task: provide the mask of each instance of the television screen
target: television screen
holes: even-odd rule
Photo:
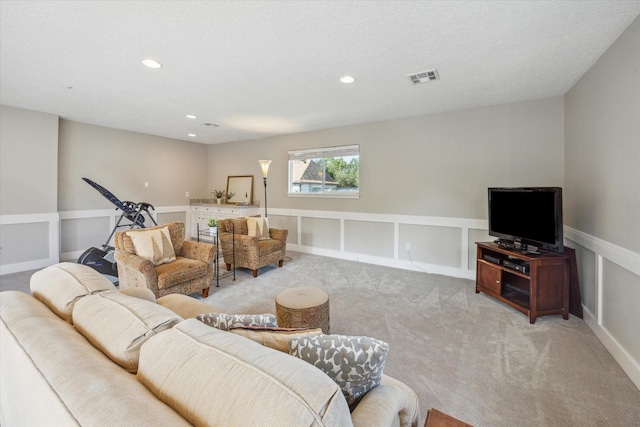
[[[489,220],[489,234],[504,240],[515,242],[519,242],[539,248],[563,253],[562,189],[558,187],[537,187],[535,188],[489,188],[488,194]]]

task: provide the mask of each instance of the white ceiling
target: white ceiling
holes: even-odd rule
[[[640,13],[640,1],[242,1],[1,1],[0,6],[0,104],[55,114],[70,120],[208,144],[227,142],[554,96],[565,94]],[[441,80],[413,86],[406,75],[434,68],[438,70]],[[141,60],[152,57],[164,65],[157,71],[142,66]],[[345,75],[352,75],[357,81],[347,86],[338,80]],[[217,129],[201,126],[206,122],[220,125]],[[187,114],[198,115],[196,121],[185,118]]]

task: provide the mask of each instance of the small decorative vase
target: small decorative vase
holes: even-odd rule
[[[218,229],[217,225],[216,227],[209,227],[209,231],[211,235],[216,235],[218,230]]]
[[[222,200],[221,198],[217,198],[216,201],[217,204],[221,204]]]

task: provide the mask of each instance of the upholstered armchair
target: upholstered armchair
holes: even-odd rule
[[[118,232],[115,235],[115,259],[117,263],[120,288],[145,287],[151,290],[157,298],[169,294],[175,293],[187,295],[202,290],[203,297],[207,297],[209,290],[214,278],[214,261],[217,249],[215,245],[203,242],[185,241],[185,227],[183,222],[173,222],[158,226]]]
[[[252,221],[263,220],[263,218],[248,218],[218,220],[218,238],[222,249],[224,262],[227,270],[230,270],[235,258],[235,267],[252,269],[253,277],[257,277],[259,268],[277,262],[279,267],[282,267],[286,252],[286,239],[289,231],[285,229],[268,228],[267,224],[261,231],[259,226],[250,231]]]

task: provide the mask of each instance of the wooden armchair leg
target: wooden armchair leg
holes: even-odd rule
[[[226,263],[226,270],[229,271],[231,270],[231,265],[230,263]]]
[[[207,298],[209,293],[209,287],[202,289],[202,294],[203,298]]]
[[[253,269],[255,270],[252,270],[253,277],[256,278],[258,275],[258,269]]]
[[[278,266],[278,267],[282,267],[283,265],[283,259],[281,259],[280,261],[279,259]]]

